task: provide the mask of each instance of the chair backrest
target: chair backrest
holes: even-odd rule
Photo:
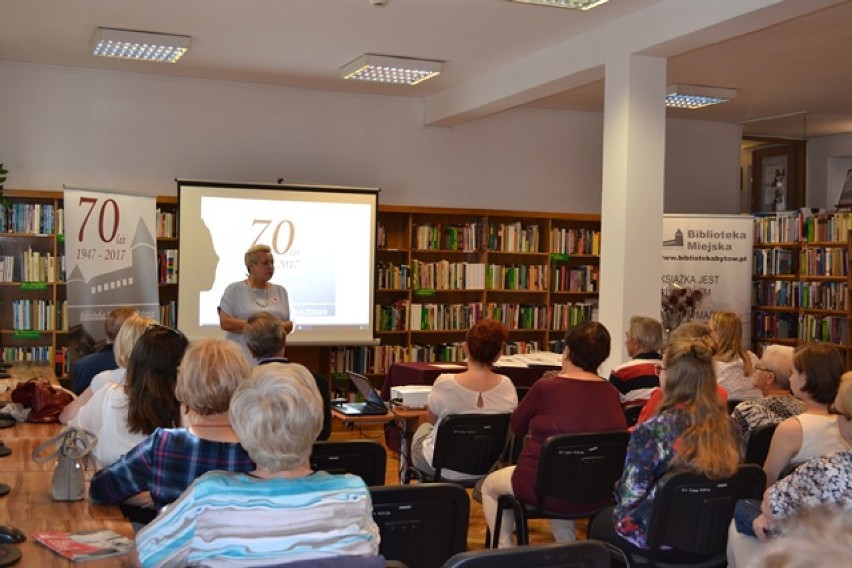
[[[373,506],[373,517],[379,528],[381,537],[380,552],[386,559],[404,562],[410,568],[434,568],[440,566],[452,556],[466,550],[470,502],[467,492],[459,485],[448,483],[430,483],[424,484],[377,487],[371,487]]]
[[[542,447],[535,488],[539,509],[543,506],[545,498],[550,497],[574,503],[584,503],[595,504],[605,501],[612,496],[615,484],[622,475],[629,435],[628,431],[615,431],[613,432],[602,432],[554,435],[547,438]]]
[[[770,444],[777,425],[778,424],[767,424],[755,428],[751,433],[747,444],[745,456],[745,463],[758,464],[756,465],[763,466],[769,451]]]
[[[520,403],[529,391],[531,387],[529,386],[520,386],[516,385],[515,387],[518,400],[518,403]]]
[[[437,429],[432,464],[435,471],[434,481],[441,481],[441,469],[449,469],[473,475],[485,475],[498,459],[506,443],[510,414],[453,414],[442,419]]]
[[[488,549],[457,554],[444,564],[444,568],[512,568],[533,566],[544,568],[610,568],[611,558],[609,550],[603,542],[595,540],[586,540],[567,543],[560,543],[499,549]]]
[[[664,544],[682,552],[700,555],[724,554],[727,541],[727,534],[737,500],[749,498],[760,499],[765,488],[766,478],[762,468],[753,464],[744,464],[730,479],[712,480],[703,475],[690,470],[678,469],[668,472],[658,481],[647,532],[648,545],[653,554]]]
[[[640,415],[645,405],[637,404],[624,407],[625,418],[626,418],[628,427],[634,426],[637,422]]]
[[[371,440],[341,440],[337,441],[324,441],[315,443],[310,458],[310,464],[313,470],[323,470],[333,474],[348,473],[360,476],[368,486],[380,486],[385,484],[387,458],[384,446]]]

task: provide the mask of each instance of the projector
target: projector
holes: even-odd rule
[[[405,385],[401,386],[391,387],[391,399],[398,399],[403,406],[413,408],[426,408],[428,396],[432,388],[432,385]]]

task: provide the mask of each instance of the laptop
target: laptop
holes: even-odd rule
[[[357,373],[351,372],[347,372],[350,380],[366,401],[362,403],[345,403],[335,406],[336,409],[348,416],[383,415],[387,414],[388,410],[386,405],[381,399],[378,393],[372,385],[367,377]]]

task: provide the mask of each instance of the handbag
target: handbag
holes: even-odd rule
[[[92,461],[92,452],[97,443],[97,437],[93,433],[77,427],[69,427],[47,440],[34,449],[32,457],[35,462],[41,463],[56,459],[56,465],[51,484],[51,495],[55,501],[79,501],[85,497],[86,485],[84,472]]]
[[[73,396],[65,390],[52,386],[47,380],[31,379],[25,382],[17,384],[11,394],[11,401],[31,409],[27,418],[27,422],[38,423],[45,423],[58,422],[61,411],[73,400]]]

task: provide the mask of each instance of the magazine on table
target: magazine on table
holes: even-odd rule
[[[127,554],[133,544],[132,540],[111,530],[94,530],[90,531],[74,531],[38,532],[31,535],[32,539],[60,555],[72,561],[77,562]]]

